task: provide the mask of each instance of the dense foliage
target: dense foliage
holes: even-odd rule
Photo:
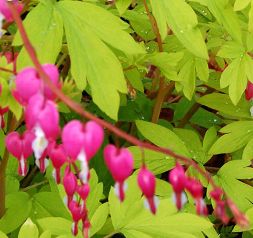
[[[167,237],[184,238],[253,237],[253,170],[251,162],[253,155],[253,0],[67,0],[25,0],[21,2],[0,0],[0,20],[2,24],[0,71],[0,159],[0,238],[49,238],[92,237],[160,238]]]

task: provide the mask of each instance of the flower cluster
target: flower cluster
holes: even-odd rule
[[[178,163],[177,163],[175,168],[169,173],[169,180],[173,188],[174,192],[174,197],[175,203],[178,209],[180,210],[183,206],[186,201],[186,196],[184,192],[185,190],[190,193],[193,198],[194,198],[196,205],[196,213],[200,215],[207,215],[208,213],[207,207],[203,199],[203,188],[200,182],[194,178],[188,177],[185,174],[185,172],[182,166]]]

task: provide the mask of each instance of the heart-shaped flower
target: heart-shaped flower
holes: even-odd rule
[[[140,188],[147,200],[149,210],[154,214],[156,213],[157,205],[156,206],[155,195],[155,191],[156,183],[154,174],[150,171],[144,166],[143,165],[138,174],[137,180]]]
[[[104,156],[105,162],[114,179],[116,182],[116,193],[121,201],[123,201],[125,196],[124,187],[124,182],[131,174],[133,170],[133,159],[131,154],[128,149],[124,148],[117,148],[116,146],[109,144],[104,149]]]
[[[7,149],[12,155],[18,159],[19,164],[18,171],[19,175],[24,176],[26,175],[27,171],[27,158],[33,153],[32,148],[32,142],[34,139],[34,135],[31,131],[27,131],[21,136],[16,132],[12,132],[7,135],[5,140]]]
[[[79,159],[81,161],[87,160],[88,161],[95,155],[102,144],[104,136],[102,127],[95,122],[94,121],[90,121],[84,124],[77,120],[72,120],[64,126],[62,134],[62,139],[64,148],[68,156],[73,160]]]

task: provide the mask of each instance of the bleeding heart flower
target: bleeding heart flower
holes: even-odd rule
[[[26,131],[21,137],[17,132],[12,132],[7,135],[5,140],[7,149],[12,155],[18,159],[19,164],[18,171],[19,175],[24,176],[26,175],[27,171],[27,158],[33,153],[31,145],[34,138],[34,134],[30,131]]]
[[[186,188],[190,193],[195,200],[196,206],[196,210],[197,214],[202,215],[207,215],[208,213],[208,211],[205,203],[202,197],[203,197],[203,188],[200,182],[200,181],[197,180],[193,178],[187,178],[186,187]]]
[[[13,95],[16,99],[21,105],[26,106],[28,103],[31,97],[38,93],[41,89],[41,82],[35,69],[31,67],[29,67],[22,70],[22,71],[17,74],[15,82],[16,86],[16,88],[13,92]]]
[[[7,107],[3,107],[5,108],[0,107],[0,125],[2,129],[5,127],[4,114],[9,111],[9,108]]]
[[[53,100],[57,97],[53,93],[49,88],[40,78],[37,72],[34,68],[30,67],[23,69],[22,71],[17,74],[15,82],[16,84],[16,88],[13,92],[13,95],[16,99],[21,105],[26,106],[31,98],[35,95],[39,93],[44,95],[47,99]],[[42,66],[42,67],[45,72],[49,77],[54,85],[59,88],[62,86],[59,82],[59,74],[58,70],[56,66],[51,64],[46,64]]]
[[[62,134],[62,139],[64,148],[66,152],[69,157],[74,160],[78,159],[81,161],[89,160],[95,155],[102,144],[104,136],[103,131],[100,125],[93,121],[89,121],[84,125],[77,120],[72,120],[64,126]]]
[[[82,210],[81,206],[75,201],[72,200],[69,204],[68,207],[72,215],[72,220],[73,218],[74,223],[72,227],[72,232],[75,237],[78,233],[78,223],[82,218],[83,213]]]
[[[247,101],[248,99],[248,101],[252,99],[253,99],[253,84],[249,81],[248,81],[246,90],[245,91],[245,97]]]
[[[83,184],[77,187],[77,192],[83,201],[87,201],[86,200],[88,196],[90,191],[90,187],[89,184]]]
[[[125,196],[125,193],[124,182],[131,174],[133,170],[133,159],[131,153],[125,148],[117,148],[116,146],[108,144],[104,149],[104,156],[105,162],[115,181],[116,181],[115,188],[116,193],[121,201],[123,201]]]
[[[0,8],[1,22],[4,19],[9,22],[13,21],[12,13],[11,12],[8,6],[8,1],[4,0],[0,0]],[[16,9],[17,9],[18,13],[21,13],[23,9],[23,4],[19,3],[19,1],[17,0],[13,0],[12,3],[12,5],[13,3]]]
[[[169,181],[171,184],[173,188],[174,192],[176,205],[179,210],[181,209],[185,202],[186,198],[184,192],[184,190],[186,186],[186,179],[185,172],[182,166],[178,163],[177,163],[175,168],[169,173]]]
[[[76,191],[77,187],[77,180],[76,176],[72,173],[69,166],[67,166],[65,170],[64,176],[63,179],[63,185],[68,198],[68,204],[73,200],[73,196]]]
[[[154,174],[148,170],[145,166],[142,166],[138,175],[137,181],[138,179],[138,184],[141,190],[147,199],[148,205],[149,210],[154,214],[156,213],[157,205],[155,199],[155,191],[156,183]]]
[[[54,168],[54,172],[52,173],[56,176],[55,177],[57,184],[59,184],[61,180],[60,174],[60,170],[63,165],[67,160],[67,157],[62,144],[61,145],[57,145],[55,142],[51,142],[47,150],[48,152],[48,154],[52,162]]]

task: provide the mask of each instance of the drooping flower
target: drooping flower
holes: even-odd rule
[[[69,156],[74,160],[78,159],[80,160],[84,160],[83,156],[86,156],[86,160],[88,161],[95,155],[102,144],[104,136],[102,127],[95,122],[94,121],[90,121],[84,124],[77,120],[72,120],[64,126],[62,134],[62,139],[64,148],[68,156]]]
[[[72,232],[75,237],[78,233],[78,222],[82,219],[83,213],[82,208],[78,203],[78,202],[73,200],[69,203],[68,207],[71,213],[73,221],[74,222],[72,228]]]
[[[63,165],[67,160],[67,157],[62,144],[60,145],[58,145],[54,142],[52,142],[48,147],[47,152],[48,150],[48,154],[52,162],[52,164],[54,168],[53,174],[57,183],[58,185],[61,181],[60,170]]]
[[[131,174],[133,170],[133,159],[131,154],[128,149],[124,148],[118,148],[114,145],[108,144],[104,149],[104,156],[105,162],[116,183],[115,185],[115,189],[116,193],[120,200],[121,201],[123,201],[125,197],[125,181]]]
[[[48,86],[44,84],[44,83],[40,78],[35,68],[29,67],[27,67],[18,73],[15,80],[16,88],[17,89],[13,90],[13,95],[16,99],[21,105],[26,106],[31,98],[35,95],[39,93],[43,95],[47,99],[54,100],[56,97],[54,93],[50,90]],[[61,85],[59,81],[59,74],[58,70],[56,66],[51,64],[46,64],[42,66],[42,67],[45,72],[49,77],[53,84],[59,88],[61,87]]]
[[[7,107],[3,107],[5,108],[0,107],[0,127],[3,129],[5,127],[4,114],[8,112],[9,110],[9,108]]]
[[[169,181],[171,184],[174,191],[175,201],[177,208],[180,210],[184,204],[186,199],[184,192],[184,190],[186,187],[186,180],[187,180],[184,169],[183,168],[179,163],[177,163],[175,168],[169,172]]]
[[[190,193],[194,199],[196,204],[196,211],[198,215],[207,215],[208,213],[208,211],[205,203],[203,199],[203,188],[200,182],[200,181],[197,180],[193,178],[187,178],[186,187],[186,188]]]
[[[145,166],[142,166],[139,173],[138,174],[137,181],[138,179],[138,184],[140,188],[147,200],[149,210],[154,214],[156,213],[157,205],[156,206],[155,191],[156,183],[154,174],[148,170]]]
[[[35,154],[35,157],[38,161],[42,157],[43,153],[46,149],[50,141],[52,141],[56,139],[60,131],[59,124],[59,114],[56,105],[53,101],[45,99],[43,95],[39,94],[35,94],[30,100],[25,111],[25,119],[26,125],[29,130],[34,130],[35,134],[35,139],[33,142],[32,147]]]
[[[12,132],[7,135],[5,140],[7,149],[12,155],[18,159],[19,164],[18,171],[19,175],[24,176],[27,174],[27,158],[32,155],[33,151],[32,150],[32,142],[34,138],[34,134],[30,131],[26,131],[21,137],[17,132]]]
[[[65,170],[64,176],[63,179],[63,184],[65,191],[67,195],[68,201],[68,205],[73,199],[73,197],[76,191],[77,187],[77,179],[75,175],[71,171],[69,166],[67,166]]]

